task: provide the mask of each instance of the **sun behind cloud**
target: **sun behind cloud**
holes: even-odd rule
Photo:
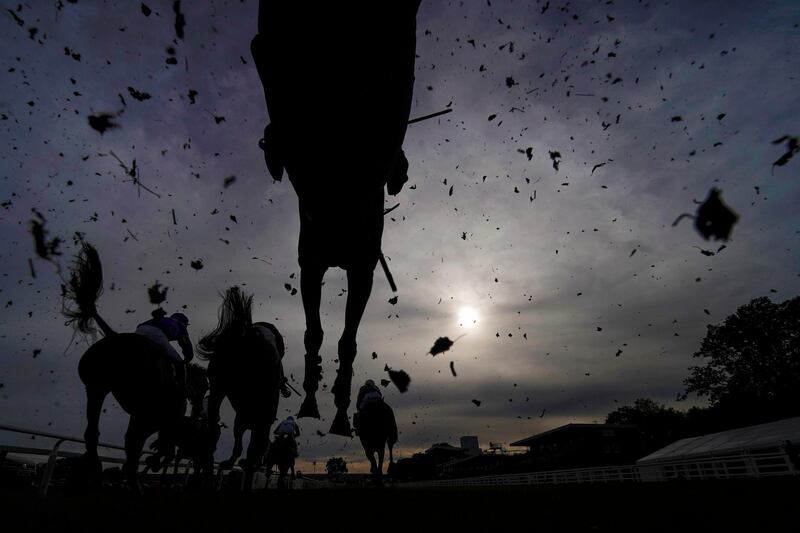
[[[463,306],[458,309],[458,324],[463,327],[468,328],[472,328],[477,327],[478,321],[480,317],[478,310],[472,307],[467,306]]]

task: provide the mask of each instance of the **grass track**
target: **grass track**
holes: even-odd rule
[[[638,484],[578,485],[482,488],[398,489],[393,488],[302,490],[288,492],[262,491],[246,494],[150,493],[136,499],[123,492],[110,491],[68,495],[55,489],[46,500],[38,502],[32,490],[0,489],[0,509],[4,531],[148,532],[152,531],[193,532],[262,531],[266,532],[345,531],[405,531],[411,533],[423,531],[534,531],[640,531],[644,532],[723,531],[800,531],[800,479],[766,479],[752,480]]]

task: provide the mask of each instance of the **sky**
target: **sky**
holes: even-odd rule
[[[409,183],[386,207],[400,205],[387,216],[382,246],[398,286],[397,304],[380,268],[359,334],[354,384],[388,377],[383,366],[406,370],[412,381],[407,393],[383,389],[401,428],[396,457],[406,457],[437,442],[457,443],[460,435],[478,435],[482,447],[510,442],[571,422],[602,422],[608,412],[644,396],[683,409],[703,400],[675,402],[706,329],[757,296],[783,301],[800,293],[798,160],[772,167],[787,148],[771,141],[799,133],[800,3],[789,1],[640,1],[552,2],[508,0],[441,2],[424,0],[418,13],[416,77],[411,117],[451,108],[451,114],[410,126],[403,146],[410,162]],[[285,368],[301,389],[304,321],[299,291],[297,199],[289,183],[270,179],[257,143],[268,117],[248,43],[256,32],[257,1],[182,2],[186,34],[177,38],[172,1],[124,2],[2,2],[2,82],[0,92],[0,423],[81,436],[84,428],[84,394],[76,366],[89,341],[70,343],[72,332],[61,317],[60,282],[54,265],[36,258],[29,226],[35,208],[45,217],[49,236],[63,238],[62,269],[76,250],[71,236],[78,231],[100,251],[107,289],[98,304],[102,316],[119,331],[132,331],[152,311],[145,289],[157,280],[169,288],[165,309],[187,313],[194,342],[215,324],[220,292],[236,284],[255,295],[254,319],[274,322],[286,340]],[[301,419],[300,469],[321,471],[328,457],[343,456],[356,471],[364,467],[359,441],[326,434],[335,409],[329,391],[319,392],[323,420]],[[324,387],[335,377],[336,342],[343,326],[346,281],[342,270],[330,270],[323,289]],[[704,240],[687,219],[672,227],[677,215],[693,212],[714,186],[740,218],[728,242]],[[127,418],[109,396],[101,423],[101,440],[121,443]],[[89,126],[89,115],[111,112],[118,127],[100,133]],[[427,353],[440,335],[458,339],[450,351],[433,357]],[[280,404],[279,417],[296,413],[302,399],[294,395]],[[2,443],[31,445],[29,438],[3,433]],[[125,172],[135,160],[143,187],[139,189]],[[228,429],[216,454],[223,459],[233,441]],[[233,423],[226,403],[222,420]]]

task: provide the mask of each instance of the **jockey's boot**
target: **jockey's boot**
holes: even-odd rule
[[[305,368],[303,386],[306,395],[302,403],[297,416],[299,418],[309,417],[319,419],[320,415],[316,398],[316,392],[319,386],[319,382],[322,378],[321,357],[316,354],[305,354]]]

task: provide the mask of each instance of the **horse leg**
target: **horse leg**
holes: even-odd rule
[[[320,419],[320,415],[315,395],[322,377],[321,358],[319,354],[323,339],[323,332],[320,317],[322,282],[326,269],[325,267],[307,267],[301,267],[301,295],[305,314],[306,328],[304,335],[305,359],[305,365],[303,386],[306,396],[299,410],[298,418],[309,417]]]
[[[387,468],[387,476],[391,476],[394,474],[390,471],[393,465],[393,444],[391,443],[387,443],[388,450],[389,454],[389,465]]]
[[[246,491],[252,490],[253,478],[254,474],[259,468],[262,463],[264,454],[268,446],[268,435],[269,427],[258,426],[251,428],[251,436],[246,456],[244,469],[245,473],[244,486]]]
[[[220,468],[226,470],[232,468],[235,464],[236,460],[241,456],[243,449],[242,441],[245,427],[239,415],[237,414],[234,420],[234,444],[231,456],[230,458],[220,463]]]
[[[173,466],[172,485],[177,486],[179,485],[178,480],[178,474],[179,466],[181,461],[181,457],[179,453],[175,455]]]
[[[125,436],[125,449],[126,455],[125,472],[128,484],[136,493],[141,493],[141,488],[138,481],[138,475],[139,463],[144,445],[149,433],[139,417],[132,415],[130,418],[127,430]]]
[[[382,484],[383,472],[383,466],[385,450],[382,443],[377,452],[378,458],[378,465],[376,475],[376,484],[381,485]]]
[[[370,467],[370,472],[373,477],[373,482],[378,474],[378,467],[375,456],[375,450],[369,450],[366,454],[371,466]]]
[[[358,329],[371,293],[373,281],[373,270],[363,268],[352,268],[347,271],[348,289],[345,316],[345,326],[338,344],[339,367],[332,391],[334,395],[334,401],[337,411],[329,432],[337,435],[351,436],[352,432],[347,414],[347,410],[350,404],[353,364],[357,351],[357,345],[356,341]]]
[[[90,479],[98,479],[102,473],[102,465],[99,459],[97,450],[99,437],[99,420],[104,400],[107,392],[94,387],[87,386],[87,426],[84,435],[86,450],[85,459],[87,470],[87,474]]]

